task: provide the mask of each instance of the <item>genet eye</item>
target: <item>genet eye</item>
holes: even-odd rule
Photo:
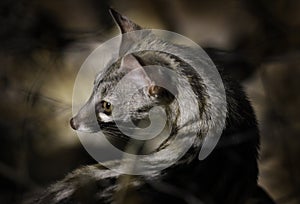
[[[101,100],[101,103],[104,113],[108,115],[111,115],[112,109],[113,107],[111,103],[103,100],[102,102]]]

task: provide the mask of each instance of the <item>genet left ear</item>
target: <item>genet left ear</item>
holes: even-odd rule
[[[161,94],[162,88],[158,86],[154,85],[150,85],[148,89],[148,91],[149,95],[153,97],[157,97]]]
[[[126,78],[137,85],[138,87],[142,87],[146,86],[149,87],[152,83],[151,79],[149,77],[145,71],[143,67],[136,58],[136,57],[131,54],[130,54],[123,57],[121,63],[119,70],[121,72],[127,73],[126,74]]]
[[[171,98],[173,99],[173,97],[169,97],[170,93],[165,89],[161,87],[156,85],[155,82],[155,77],[151,76],[153,79],[151,79],[141,64],[138,58],[132,54],[128,54],[122,58],[121,65],[119,71],[126,73],[126,77],[132,82],[136,84],[139,87],[147,87],[148,93],[149,96],[154,97],[158,99],[168,98],[167,101]],[[138,25],[125,16],[122,15],[113,9],[111,7],[110,11],[111,15],[116,23],[120,29],[122,34],[128,33],[133,31],[142,30],[141,26]],[[120,48],[121,55],[123,49],[127,52],[126,47],[136,40],[141,40],[140,35],[139,37],[134,33],[125,36],[125,40],[122,35],[122,40]],[[156,75],[156,73],[153,74]]]
[[[163,99],[164,102],[168,102],[174,98],[174,97],[170,96],[170,92],[169,92],[165,89],[162,87],[156,85],[155,79],[156,77],[151,74],[154,79],[151,79],[147,73],[144,68],[138,60],[133,54],[129,54],[122,58],[122,59],[119,71],[125,73],[126,79],[133,83],[134,83],[139,87],[147,87],[147,94],[152,97],[156,98],[159,100]]]
[[[149,96],[151,96],[157,99],[157,102],[158,100],[160,104],[168,104],[172,102],[175,98],[175,96],[170,92],[164,88],[156,85],[151,85],[150,87],[149,85],[148,92]]]

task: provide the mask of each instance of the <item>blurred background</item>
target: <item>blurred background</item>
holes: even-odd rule
[[[300,204],[300,96],[299,92],[300,82],[300,0],[212,0],[208,1],[190,0],[153,0],[149,1],[133,0],[129,1],[111,0],[1,0],[0,5],[0,131],[0,203],[17,203],[29,193],[42,188],[62,178],[69,172],[81,166],[95,163],[81,145],[75,133],[69,126],[69,120],[72,115],[72,90],[76,75],[85,59],[97,45],[119,33],[107,10],[111,6],[144,27],[170,30],[186,36],[198,43],[215,59],[216,64],[224,67],[231,75],[242,83],[254,107],[258,118],[261,135],[260,174],[259,182],[279,204]]]

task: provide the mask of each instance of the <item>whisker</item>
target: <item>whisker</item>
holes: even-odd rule
[[[41,99],[45,101],[46,102],[54,103],[58,106],[61,106],[67,108],[71,108],[72,106],[72,105],[63,101],[59,99],[47,96],[42,94],[38,92],[33,92],[29,90],[24,89],[20,89],[22,90],[18,90],[22,93],[27,96],[28,100],[33,97],[37,99]]]

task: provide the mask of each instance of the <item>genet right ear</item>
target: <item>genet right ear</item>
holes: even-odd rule
[[[141,27],[129,19],[125,16],[122,15],[113,9],[111,7],[110,10],[109,9],[111,15],[123,34],[129,32],[139,30],[141,29]]]

